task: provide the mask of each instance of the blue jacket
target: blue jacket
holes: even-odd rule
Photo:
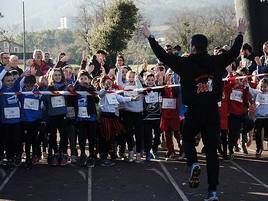
[[[75,104],[76,111],[77,121],[88,121],[95,122],[97,119],[97,114],[96,107],[95,103],[99,101],[100,100],[96,97],[92,96],[86,96],[80,95],[76,97],[76,106]],[[94,92],[95,90],[96,89],[92,86],[90,86],[87,88],[82,86],[78,84],[75,87],[76,91],[81,91]]]
[[[44,102],[47,112],[48,116],[55,116],[62,115],[66,115],[67,111],[66,100],[66,96],[58,95],[48,95],[44,96]],[[48,89],[50,91],[63,91],[66,89],[66,85],[63,83],[57,83],[53,86],[49,86]]]
[[[0,95],[0,102],[1,118],[2,124],[15,124],[20,122],[20,106],[19,101],[17,95]],[[10,92],[18,92],[20,88],[19,84],[21,79],[17,79],[15,82],[13,87],[9,88],[5,86],[3,86],[0,90],[1,93]]]
[[[29,122],[33,122],[41,119],[43,115],[43,110],[42,112],[41,106],[42,98],[41,100],[42,95],[33,95],[35,94],[27,95],[23,94],[19,97],[21,104],[21,120],[24,121]],[[33,91],[37,91],[37,89],[33,89]]]

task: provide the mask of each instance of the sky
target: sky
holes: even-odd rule
[[[87,0],[24,0],[25,4],[26,22],[26,31],[35,31],[52,28],[54,29],[60,26],[60,18],[66,16],[76,16],[78,12],[78,8],[80,4]],[[187,8],[206,7],[204,6],[216,5],[229,4],[233,3],[233,0],[134,0],[141,13],[155,25],[161,25],[168,21],[169,17],[170,17],[180,10]],[[21,32],[22,28],[22,0],[0,0],[1,4],[0,11],[4,16],[0,21],[0,26],[5,27],[12,30],[16,32]],[[92,0],[97,1],[99,0]]]

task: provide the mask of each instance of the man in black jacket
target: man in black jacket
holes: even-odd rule
[[[187,165],[191,167],[191,174],[189,180],[190,187],[196,187],[200,184],[199,177],[201,169],[198,163],[196,150],[195,147],[195,137],[200,131],[201,133],[206,152],[208,183],[208,195],[206,200],[211,201],[218,201],[218,196],[217,189],[219,173],[219,162],[217,152],[217,146],[220,129],[218,105],[217,103],[221,101],[222,97],[223,86],[222,77],[226,67],[234,61],[239,55],[240,50],[243,43],[243,36],[246,30],[246,25],[244,20],[240,18],[238,26],[238,34],[232,47],[229,51],[220,55],[211,56],[207,52],[208,41],[205,35],[198,34],[193,36],[191,42],[191,53],[189,57],[179,57],[172,54],[170,56],[156,41],[146,25],[143,28],[143,33],[148,39],[152,49],[158,59],[164,63],[181,77],[182,97],[183,103],[188,106],[183,129],[183,143],[184,149],[187,159]]]

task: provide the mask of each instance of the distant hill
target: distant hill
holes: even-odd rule
[[[35,31],[45,29],[53,28],[57,28],[60,24],[59,19],[64,16],[76,16],[78,11],[77,10],[79,4],[85,0],[24,0],[25,4],[26,12],[26,25],[28,31]],[[183,10],[187,9],[191,10],[192,9],[200,8],[201,9],[205,7],[212,6],[232,5],[234,0],[135,0],[137,6],[146,17],[156,26],[160,25],[165,24],[170,17]],[[10,0],[1,0],[1,4],[0,11],[5,17],[0,20],[0,25],[8,26],[11,27],[18,24],[18,30],[21,30],[22,19],[22,5],[21,0],[12,0],[12,4]]]

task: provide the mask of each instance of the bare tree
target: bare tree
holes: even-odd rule
[[[222,46],[226,44],[230,44],[236,32],[236,28],[235,13],[234,9],[230,6],[219,7],[219,8],[215,7],[204,9],[205,11],[203,13],[192,11],[187,11],[183,12],[171,19],[169,32],[167,35],[167,40],[172,44],[180,44],[184,51],[188,51],[190,45],[189,43],[192,35],[197,33],[201,33],[207,36],[209,40],[210,44],[208,49],[211,50],[216,46]]]
[[[103,22],[104,18],[105,11],[107,7],[109,4],[110,0],[101,0],[97,1],[93,0],[83,0],[85,1],[81,3],[79,7],[79,10],[77,18],[76,17],[78,27],[77,28],[79,34],[90,50],[90,48],[89,35],[91,31],[94,24]]]

